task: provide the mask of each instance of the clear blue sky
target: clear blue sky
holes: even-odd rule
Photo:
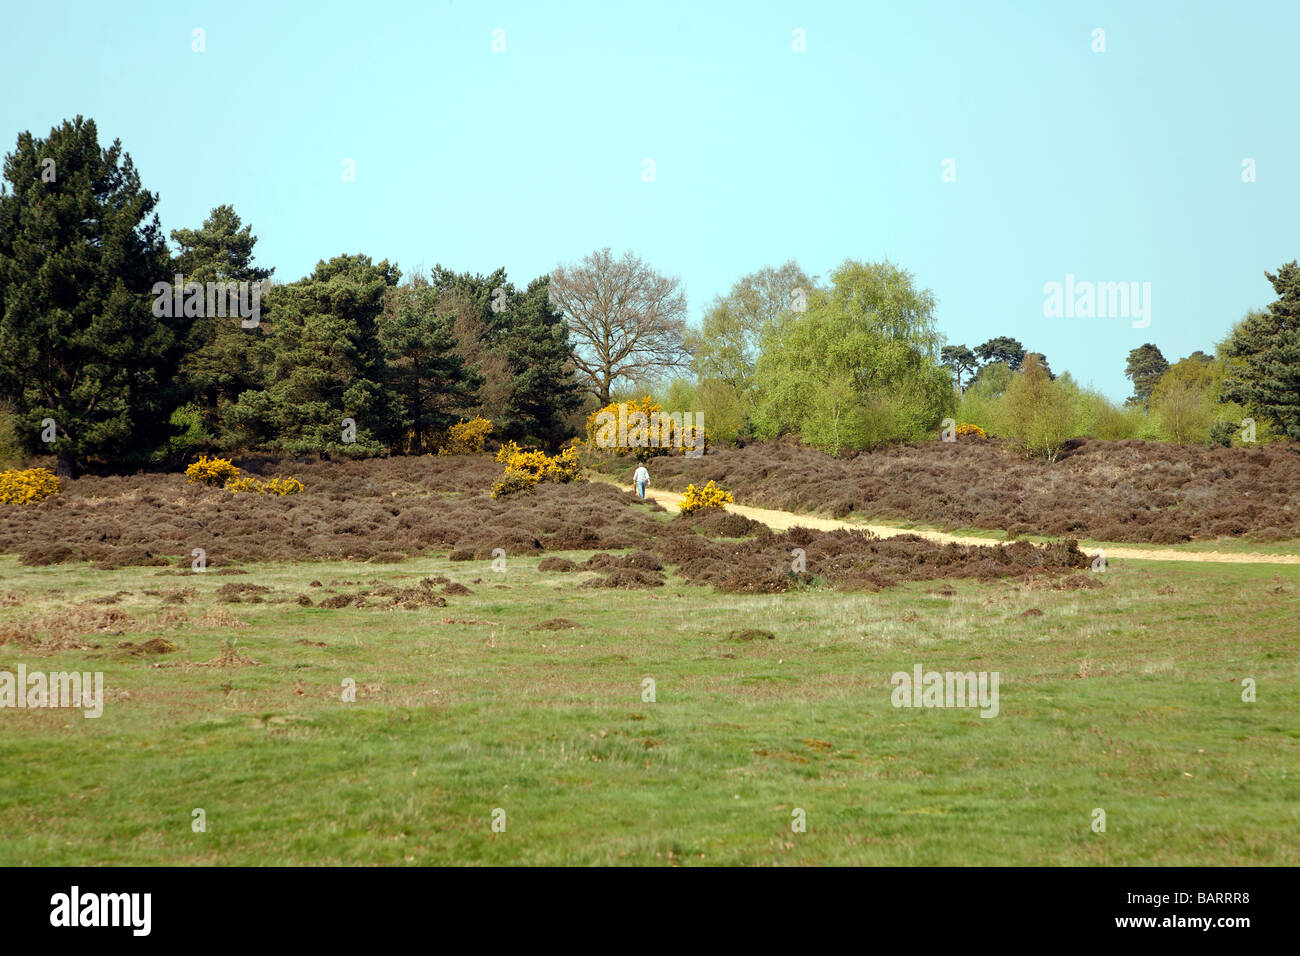
[[[656,268],[683,277],[695,322],[706,304],[744,273],[791,258],[822,276],[843,258],[892,259],[938,296],[938,325],[951,342],[972,344],[1006,333],[1119,400],[1129,393],[1122,366],[1130,348],[1154,340],[1171,360],[1212,345],[1243,312],[1273,299],[1263,272],[1300,255],[1300,138],[1296,94],[1300,3],[984,3],[496,2],[421,0],[407,3],[61,2],[7,3],[0,40],[0,136],[8,153],[21,129],[40,135],[78,112],[97,120],[103,141],[119,137],[160,201],[164,229],[197,226],[214,205],[230,202],[260,238],[257,256],[283,280],[299,278],[321,259],[345,252],[485,272],[503,264],[518,284],[602,246],[633,249]],[[1077,280],[1151,282],[1151,325],[1135,330],[1128,319],[1043,318],[1043,284]],[[1257,163],[1257,182],[1242,183],[1242,159]],[[206,30],[206,53],[191,51],[194,28]],[[806,53],[792,52],[793,29],[806,30]],[[941,181],[945,158],[955,159],[957,182]],[[644,158],[656,161],[656,182],[642,182]],[[342,181],[343,159],[356,161],[356,182]],[[505,53],[492,52],[493,29],[505,30]],[[1105,29],[1106,53],[1091,51],[1097,27]]]

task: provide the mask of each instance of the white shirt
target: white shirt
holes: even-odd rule
[[[647,469],[643,466],[639,466],[634,474],[634,482],[640,483],[644,482],[648,484],[650,477]]]

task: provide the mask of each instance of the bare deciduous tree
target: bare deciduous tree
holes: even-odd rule
[[[621,377],[639,377],[685,366],[689,358],[683,344],[687,306],[679,278],[659,274],[628,250],[619,258],[614,258],[608,246],[590,254],[573,266],[558,265],[551,277],[550,294],[553,307],[564,314],[570,326],[577,366],[588,390],[598,397],[602,405],[609,403],[613,383]]]

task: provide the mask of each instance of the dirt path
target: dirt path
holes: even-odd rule
[[[1004,543],[983,538],[967,537],[934,531],[904,529],[885,525],[863,524],[736,504],[726,506],[728,511],[761,522],[776,531],[784,531],[796,525],[817,530],[867,530],[881,537],[911,534],[939,543],[955,543],[965,545],[987,546]],[[1300,564],[1300,555],[1274,555],[1255,553],[1191,552],[1162,551],[1120,546],[1104,548],[1107,560],[1118,559],[1232,563]],[[676,508],[682,494],[647,488],[647,497],[667,508]],[[633,491],[633,487],[617,484],[622,490]]]

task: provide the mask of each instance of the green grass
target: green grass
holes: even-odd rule
[[[578,588],[579,576],[538,573],[535,560],[511,558],[503,575],[483,563],[420,560],[394,565],[332,563],[250,567],[248,576],[159,576],[157,569],[26,568],[0,557],[1,588],[25,599],[0,611],[0,625],[122,589],[133,593],[115,607],[149,623],[140,633],[100,637],[103,649],[43,655],[0,644],[0,668],[104,671],[107,702],[99,720],[62,710],[0,710],[0,864],[1296,864],[1300,808],[1300,668],[1294,648],[1300,589],[1292,569],[1113,561],[1099,591],[1030,590],[1019,584],[926,583],[868,595],[812,590],[777,596],[727,596],[676,582],[649,592]],[[234,580],[320,597],[310,580],[411,581],[442,572],[474,589],[443,608],[322,610],[285,603],[222,605],[249,627],[197,627],[220,585]],[[894,709],[889,676],[919,663],[927,669],[1000,672],[1000,716],[983,720],[976,709]],[[196,587],[184,625],[157,624],[163,605],[143,588]],[[261,665],[222,669],[154,665],[212,660],[229,638]],[[148,658],[126,656],[113,645],[157,635],[181,645],[178,653]],[[728,641],[731,630],[771,630],[774,640]],[[1257,680],[1258,702],[1241,701],[1242,678]],[[553,617],[576,621],[576,630],[537,630]],[[807,811],[807,833],[791,832],[793,809]],[[1090,830],[1094,807],[1106,810],[1106,833]],[[207,832],[191,831],[192,809],[205,809]],[[506,832],[491,832],[493,808],[506,810]],[[346,678],[359,689],[355,704],[339,699]],[[643,679],[655,679],[657,701],[642,701]]]

